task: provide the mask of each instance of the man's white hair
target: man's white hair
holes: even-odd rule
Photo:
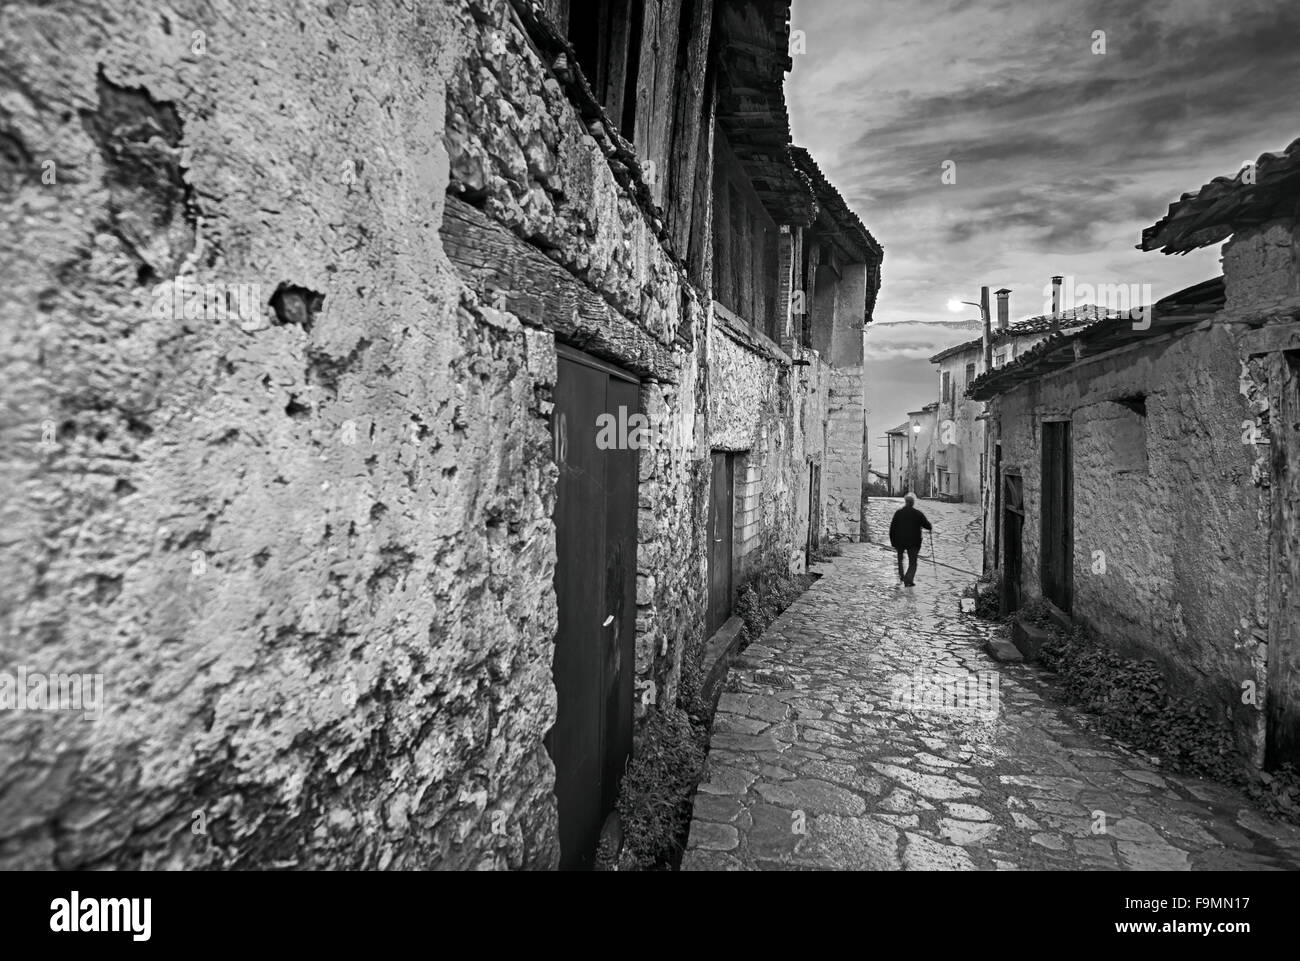
[[[916,498],[914,493],[909,492],[904,495],[904,500],[907,505],[910,506],[915,502]]]

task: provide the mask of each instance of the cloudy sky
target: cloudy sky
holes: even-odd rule
[[[1148,284],[1156,298],[1221,273],[1217,247],[1180,257],[1136,251],[1142,229],[1158,220],[1180,195],[1300,136],[1300,3],[1291,0],[803,0],[793,0],[792,29],[801,31],[807,52],[797,53],[786,85],[793,131],[886,249],[875,324],[961,320],[945,308],[949,297],[977,301],[980,285],[1011,288],[1012,320],[1043,313],[1046,287],[1055,273],[1093,284]],[[966,335],[936,327],[934,339],[868,333],[869,349],[878,340],[882,361],[920,360]],[[905,409],[873,418],[873,435],[905,418]],[[1095,31],[1104,31],[1105,53],[1094,53]],[[956,183],[942,183],[946,160]]]

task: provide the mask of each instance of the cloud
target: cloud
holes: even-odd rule
[[[1070,274],[1109,283],[1151,283],[1157,297],[1218,274],[1217,249],[1175,258],[1135,251],[1141,235],[1179,196],[1269,150],[1282,149],[1300,134],[1300,59],[1293,51],[1300,28],[1300,6],[1288,0],[1146,0],[1042,0],[1034,4],[997,0],[921,0],[917,2],[793,0],[793,27],[806,31],[807,54],[797,56],[787,86],[794,132],[887,250],[876,320],[893,321],[942,316],[947,298],[976,299],[980,285],[1012,287],[1014,317],[1039,313],[1042,288],[1052,274]],[[945,160],[955,161],[956,184],[941,182]],[[1105,30],[1106,53],[1092,53],[1096,30]]]
[[[868,357],[873,362],[885,362],[902,359],[923,360],[928,364],[930,357],[947,348],[980,336],[980,321],[953,323],[912,321],[910,322],[873,323],[866,329],[866,344]]]

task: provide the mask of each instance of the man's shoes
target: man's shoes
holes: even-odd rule
[[[904,586],[910,588],[915,587],[914,583],[910,582],[904,581]]]

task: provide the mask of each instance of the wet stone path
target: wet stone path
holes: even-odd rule
[[[1300,830],[1265,818],[1242,793],[1217,783],[1166,773],[1154,757],[1128,749],[1054,696],[1049,674],[1035,667],[995,662],[982,647],[996,627],[959,612],[957,597],[979,569],[980,522],[973,505],[919,504],[935,524],[935,560],[921,558],[915,589],[899,585],[893,555],[878,543],[847,544],[843,555],[816,568],[823,575],[733,664],[717,713],[705,774],[697,792],[683,870],[820,869],[1290,870],[1300,867]],[[899,500],[879,498],[871,502],[870,535],[880,541]]]

